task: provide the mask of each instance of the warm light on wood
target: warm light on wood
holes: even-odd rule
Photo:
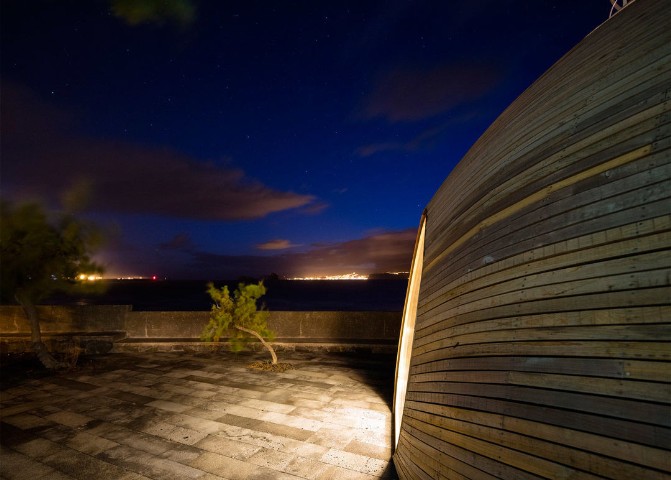
[[[421,221],[415,246],[404,308],[400,333],[395,380],[393,415],[394,429],[394,447],[398,442],[407,387],[416,317],[418,300],[421,282],[426,224],[426,216],[423,215]]]

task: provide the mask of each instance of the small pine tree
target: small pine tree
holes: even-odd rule
[[[267,320],[269,312],[262,307],[257,308],[257,300],[266,293],[266,288],[262,283],[245,285],[241,282],[231,297],[228,286],[216,288],[213,283],[208,283],[207,291],[213,301],[209,321],[201,335],[202,341],[220,341],[222,336],[229,334],[232,351],[239,351],[244,348],[250,339],[250,335],[258,339],[270,353],[273,365],[277,365],[277,356],[271,345],[266,340],[274,339],[274,334],[267,325]]]

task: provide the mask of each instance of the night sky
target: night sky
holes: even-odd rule
[[[527,86],[609,16],[609,0],[355,1],[170,1],[168,5],[184,7],[175,14],[137,16],[127,8],[129,0],[67,1],[3,0],[0,13],[2,196],[15,201],[38,199],[57,209],[65,198],[87,198],[82,215],[104,227],[109,241],[97,257],[109,276],[156,276],[177,279],[233,279],[241,275],[325,275],[409,270],[420,213],[460,158],[492,122]],[[166,5],[159,0],[139,0],[135,6]]]

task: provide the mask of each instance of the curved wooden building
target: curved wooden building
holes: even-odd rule
[[[421,221],[402,326],[395,399],[396,468],[400,478],[439,479],[582,479],[611,478],[653,480],[671,476],[671,0],[636,0],[590,34],[523,93],[476,142],[431,200]]]

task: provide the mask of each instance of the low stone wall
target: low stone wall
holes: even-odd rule
[[[141,312],[135,312],[131,311],[126,315],[125,330],[129,338],[148,339],[148,338],[155,339],[176,338],[187,339],[191,338],[195,339],[199,339],[201,333],[209,318],[209,312],[195,311],[191,312],[185,311],[175,311],[157,312],[153,311]]]
[[[268,322],[270,327],[275,333],[277,340],[283,339],[374,340],[398,340],[401,312],[345,312],[333,311],[315,312],[293,311],[270,312]],[[209,312],[131,312],[126,313],[125,329],[129,338],[199,338],[201,333],[209,318]]]
[[[40,306],[41,330],[47,344],[55,349],[60,345],[71,345],[73,341],[91,353],[106,351],[171,350],[214,350],[227,347],[227,343],[214,344],[200,341],[200,335],[209,318],[209,312],[134,312],[129,305],[103,305],[99,306]],[[337,351],[363,349],[378,351],[395,351],[400,331],[401,312],[271,311],[268,322],[276,336],[274,342],[278,349],[325,349]],[[29,346],[30,327],[20,306],[0,306],[0,351],[7,352],[25,351]]]
[[[76,306],[58,306],[38,306],[37,310],[41,320],[40,325],[43,334],[55,334],[93,332],[120,332],[126,330],[125,321],[132,308],[130,305],[98,305]],[[0,310],[0,335],[11,334],[30,334],[30,326],[21,307],[10,305],[1,305]]]

